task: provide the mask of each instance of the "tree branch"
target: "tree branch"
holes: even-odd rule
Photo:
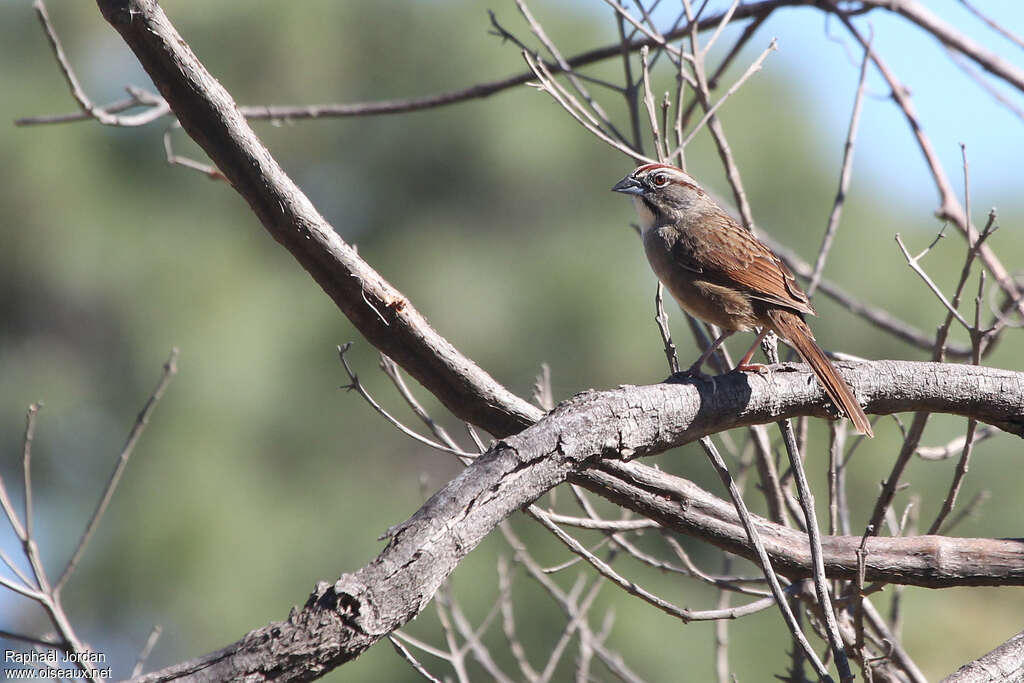
[[[756,554],[732,505],[685,479],[639,464],[605,460],[569,479],[606,498],[646,516],[679,533],[707,541],[723,549],[756,562]],[[871,537],[867,539],[866,578],[871,581],[936,588],[977,585],[1024,585],[1024,539],[955,538],[942,536],[907,536],[903,537]],[[807,534],[755,515],[754,520],[775,570],[793,580],[811,577],[812,563]],[[856,579],[857,553],[863,536],[823,536],[822,541],[826,574],[833,579]]]
[[[826,400],[807,370],[775,365],[770,379],[733,372],[710,382],[669,383],[581,393],[521,433],[498,442],[428,500],[413,517],[393,530],[388,546],[369,565],[330,584],[320,583],[303,608],[293,611],[286,620],[256,630],[224,650],[136,679],[148,683],[171,680],[210,681],[238,680],[251,676],[271,676],[278,681],[309,680],[350,660],[419,613],[456,566],[503,519],[568,478],[624,504],[646,507],[644,513],[672,519],[640,496],[634,502],[607,473],[625,467],[618,460],[655,454],[729,428],[765,423],[802,414],[824,415]],[[888,412],[916,407],[970,415],[1024,435],[1024,373],[970,366],[884,361],[840,366],[871,412]],[[869,577],[923,585],[1024,584],[1024,542],[1010,540],[926,538],[869,539]],[[731,505],[705,493],[690,500],[677,494],[687,489],[675,479],[676,493],[652,497],[674,516],[705,509],[710,540],[743,555],[754,551],[728,529],[745,536]],[[804,534],[758,519],[758,531],[776,535],[771,548],[781,570],[804,576],[810,563]],[[860,537],[827,537],[824,542],[826,568],[845,576],[853,576]],[[630,485],[649,494],[657,491],[653,469],[630,465]]]
[[[103,14],[131,48],[172,109],[186,132],[199,144],[252,209],[268,232],[288,249],[359,330],[376,347],[397,362],[443,402],[452,413],[499,436],[515,433],[538,419],[542,411],[508,391],[435,331],[402,293],[390,285],[346,244],[271,156],[250,127],[229,94],[201,64],[154,0],[97,0]]]
[[[1001,645],[980,658],[966,664],[949,676],[943,679],[942,683],[1024,683],[1024,631],[1012,637]]]

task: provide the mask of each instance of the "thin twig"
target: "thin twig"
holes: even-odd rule
[[[892,97],[903,113],[925,159],[940,197],[940,205],[936,212],[939,217],[950,220],[959,228],[972,245],[977,239],[978,235],[967,214],[960,204],[929,139],[923,131],[908,91],[895,77],[886,64],[853,24],[847,13],[834,8],[832,9],[850,32],[870,55],[871,59],[889,86]],[[1024,297],[1013,278],[994,253],[986,247],[979,252],[980,258],[999,285],[1016,304],[1017,310],[1024,315]]]
[[[948,535],[961,523],[975,513],[978,509],[991,498],[991,492],[987,490],[981,490],[975,494],[967,504],[963,506],[957,514],[948,519],[946,523],[940,530],[941,535]]]
[[[162,633],[162,627],[156,624],[152,629],[143,647],[139,653],[132,671],[131,677],[135,678],[141,675],[148,659]]]
[[[533,388],[532,397],[534,401],[540,408],[546,412],[553,410],[555,404],[551,381],[551,369],[549,363],[541,362],[541,370],[535,380]]]
[[[939,461],[948,459],[961,452],[966,444],[966,435],[961,435],[952,439],[946,445],[933,447],[919,446],[915,453],[921,460]],[[978,427],[974,435],[974,443],[977,444],[1000,433],[998,429],[987,425],[983,425]]]
[[[552,75],[545,64],[524,50],[523,58],[539,80],[538,88],[547,93],[587,130],[607,144],[636,160],[645,163],[655,163],[655,161],[639,153],[605,133],[596,121],[590,119],[590,114],[575,99],[572,95],[554,81]]]
[[[527,512],[550,531],[574,553],[582,557],[589,563],[603,576],[630,594],[641,599],[669,615],[680,619],[685,623],[693,620],[693,612],[674,605],[623,577],[605,562],[591,553],[577,540],[562,530],[548,518],[546,514],[538,508],[532,508]]]
[[[928,275],[920,265],[919,260],[925,252],[916,256],[912,256],[907,249],[903,242],[900,233],[895,233],[895,240],[903,254],[908,264],[911,268],[925,283],[946,308],[950,315],[963,325],[965,329],[970,329],[969,324],[946,297],[941,290]]]
[[[346,372],[350,379],[350,383],[343,388],[356,390],[359,394],[370,406],[390,423],[405,435],[436,450],[454,455],[460,458],[475,458],[476,454],[454,448],[427,438],[419,434],[394,417],[386,410],[371,396],[348,363],[346,354],[353,343],[349,342],[337,347],[340,359]]]
[[[511,598],[511,582],[509,574],[508,563],[504,555],[498,557],[497,567],[499,590],[499,604],[502,616],[502,628],[511,653],[525,679],[532,682],[536,680],[538,675],[529,662],[522,644],[516,632],[514,613]]]
[[[959,0],[961,4],[977,17],[991,28],[1024,50],[1024,38],[1012,32],[1005,27],[977,9],[973,4],[967,0]]]
[[[669,158],[675,155],[688,145],[710,119],[726,101],[742,87],[749,77],[760,70],[765,60],[773,51],[777,50],[777,41],[774,37],[768,46],[733,85],[728,89],[724,95],[709,108],[680,144],[678,148],[669,154]]]
[[[664,307],[663,285],[659,279],[656,288],[655,302],[656,308],[656,314],[655,318],[663,344],[664,352],[669,365],[670,374],[677,374],[680,370],[678,358],[675,345],[672,340],[671,333],[668,323],[668,317]]]
[[[715,622],[714,639],[716,676],[719,683],[730,683],[729,666],[729,652],[728,621],[723,619]],[[722,610],[729,608],[731,594],[725,590],[721,590],[716,608]],[[726,554],[723,559],[723,574],[730,573],[732,565],[732,557]],[[770,604],[774,604],[774,598],[770,598]]]
[[[561,635],[551,648],[548,660],[538,679],[539,683],[546,683],[551,680],[555,673],[556,668],[573,634],[578,630],[579,626],[589,612],[603,584],[600,580],[595,580],[582,600],[578,601],[578,612],[565,626]]]
[[[389,634],[387,637],[397,652],[412,668],[424,678],[432,683],[444,683],[434,676],[428,671],[423,666],[402,644],[395,635]]]
[[[791,421],[783,420],[779,425],[797,486],[798,496],[806,523],[812,562],[813,580],[819,607],[824,617],[827,634],[841,681],[853,681],[853,676],[845,651],[828,588],[828,581],[825,573],[820,534],[815,510],[814,501],[804,470],[800,452],[798,451]]]
[[[632,25],[649,39],[673,56],[682,59],[683,55],[680,49],[668,43],[666,37],[662,35],[658,32],[649,28],[640,21],[634,18],[624,7],[614,0],[604,0],[606,4],[613,8],[620,17]]]
[[[653,144],[655,154],[660,162],[665,162],[665,157],[661,137],[650,79],[650,67],[648,58],[649,54],[648,48],[644,47],[641,51],[640,55],[644,101],[645,106],[648,113],[650,128],[652,134]]]
[[[145,429],[153,412],[177,371],[178,348],[173,348],[168,359],[164,364],[162,373],[155,389],[139,413],[120,454],[99,502],[78,542],[77,546],[55,585],[53,591],[54,595],[58,595],[74,571],[92,536],[99,524],[111,500],[134,449]]]
[[[843,159],[840,172],[839,185],[816,261],[806,291],[808,298],[813,296],[820,283],[827,258],[837,231],[842,210],[851,180],[854,154],[854,145],[857,134],[865,91],[869,52],[865,50],[861,65],[853,108],[844,145]]]
[[[863,603],[864,612],[872,628],[876,630],[882,638],[886,640],[891,650],[892,658],[909,677],[912,683],[927,683],[927,679],[920,670],[900,643],[896,635],[889,630],[881,616],[870,601],[865,599]]]
[[[168,113],[170,109],[166,102],[159,104],[153,104],[150,110],[136,115],[128,116],[117,116],[93,104],[81,86],[64,52],[59,38],[51,22],[43,0],[34,0],[33,6],[42,25],[56,60],[74,98],[80,107],[82,114],[104,125],[130,127],[144,125]],[[24,119],[19,122],[21,126],[36,122],[53,122]]]
[[[462,648],[463,651],[471,651],[477,661],[484,669],[493,681],[500,683],[513,683],[511,679],[500,670],[481,638],[500,611],[500,607],[496,602],[492,607],[476,629],[472,627],[462,611],[457,601],[450,595],[446,595],[441,598],[449,601],[450,611],[455,625],[465,642]]]
[[[725,136],[724,130],[718,117],[712,113],[707,124],[726,172],[727,179],[733,191],[734,197],[744,226],[752,231],[755,225],[753,213],[744,190],[739,170]],[[692,9],[689,0],[683,0],[691,28],[689,37],[691,45],[692,60],[691,64],[694,74],[691,85],[697,94],[698,100],[706,112],[711,108],[709,90],[705,72],[704,60],[701,54],[698,37],[697,23],[692,17]]]
[[[434,605],[448,648],[448,655],[447,659],[452,666],[457,678],[460,683],[469,683],[470,679],[465,664],[465,651],[459,646],[447,607],[448,603],[448,593],[450,589],[450,581],[444,581],[435,595]]]
[[[975,442],[974,438],[978,422],[969,418],[965,438],[965,443],[947,494],[940,509],[930,527],[927,534],[937,534],[954,506],[964,478],[968,470],[973,447]]]
[[[172,135],[173,131],[180,128],[179,122],[174,122],[165,132],[163,138],[163,142],[167,164],[181,166],[198,172],[213,180],[227,180],[217,167],[211,164],[206,164],[187,157],[178,155],[174,152],[172,140]]]
[[[934,336],[927,334],[903,321],[884,309],[870,305],[858,299],[824,277],[820,282],[818,289],[853,314],[860,317],[879,329],[917,348],[930,351],[934,348]],[[764,242],[780,257],[793,272],[808,280],[813,272],[812,266],[783,244],[761,231],[758,236]],[[950,345],[947,349],[948,355],[963,358],[969,357],[971,353],[970,347],[965,345]]]
[[[36,419],[41,403],[35,403],[30,405],[26,415],[26,426],[23,441],[23,470],[24,492],[24,511],[25,533],[27,538],[33,538],[33,515],[31,469],[32,446],[36,423]]]
[[[731,20],[736,10],[740,3],[740,0],[734,0],[724,14],[716,27],[714,32],[702,49],[700,58],[705,60],[713,46]]]
[[[516,560],[522,564],[528,573],[558,604],[568,618],[572,619],[579,613],[575,604],[565,592],[554,583],[550,577],[543,573],[539,564],[530,554],[526,546],[515,533],[506,520],[497,527],[515,552]],[[642,683],[643,679],[627,667],[622,657],[616,652],[610,650],[603,645],[603,638],[595,638],[590,641],[595,653],[614,675],[629,683]],[[584,620],[580,628],[589,632],[589,625]]]
[[[1009,98],[1000,90],[994,86],[980,73],[969,63],[963,58],[961,54],[947,48],[947,52],[951,61],[998,103],[1002,105],[1019,118],[1024,120],[1024,110]]]
[[[802,632],[790,606],[762,542],[758,534],[737,486],[720,454],[709,437],[704,437],[700,442],[719,476],[729,492],[748,538],[756,550],[759,562],[768,582],[775,600],[791,633],[823,680],[832,681],[824,665]]]
[[[431,431],[435,437],[451,449],[459,450],[458,445],[446,430],[429,415],[412,393],[402,376],[399,366],[390,358],[384,354],[380,354],[380,367],[389,378],[414,413]]]
[[[517,6],[533,32],[552,56],[559,67],[566,75],[570,83],[589,106],[593,112],[602,122],[609,133],[624,144],[627,140],[614,125],[610,118],[601,106],[593,97],[574,72],[553,41],[549,38],[540,22],[535,19],[524,0],[515,0]]]

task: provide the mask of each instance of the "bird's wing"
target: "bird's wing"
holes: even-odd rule
[[[727,286],[738,286],[745,290],[751,298],[788,308],[799,312],[815,315],[814,310],[790,269],[766,246],[724,212],[718,211],[705,215],[684,233],[673,249],[673,258],[679,266],[698,273],[710,281]],[[695,241],[700,241],[700,249],[692,248]]]

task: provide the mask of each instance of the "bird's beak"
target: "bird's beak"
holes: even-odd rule
[[[629,174],[611,188],[614,191],[634,195],[639,195],[643,194],[643,185]]]

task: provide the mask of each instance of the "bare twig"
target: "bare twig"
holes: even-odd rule
[[[775,600],[793,637],[813,664],[816,672],[826,681],[832,680],[823,664],[801,630],[791,609],[774,570],[734,480],[730,474],[724,461],[709,437],[704,437],[700,442],[712,463],[718,475],[729,492],[749,540],[756,550],[759,562],[771,589]]]
[[[607,144],[634,159],[646,163],[654,163],[655,161],[635,151],[626,145],[611,137],[600,128],[600,124],[590,114],[576,99],[556,82],[545,64],[524,50],[523,57],[538,79],[538,89],[546,92],[588,131]]]
[[[869,52],[865,50],[861,65],[854,102],[844,146],[843,159],[840,172],[839,185],[816,261],[806,291],[808,297],[812,297],[819,286],[827,258],[838,227],[841,214],[852,176],[854,149],[860,118],[865,90]]]
[[[1009,98],[1000,90],[993,85],[957,52],[947,49],[947,52],[952,62],[958,67],[970,78],[990,96],[996,101],[1019,118],[1024,120],[1024,110]]]
[[[508,563],[504,556],[499,556],[497,565],[499,588],[499,605],[501,610],[503,631],[511,653],[525,679],[532,682],[537,680],[538,675],[529,662],[522,644],[516,632],[514,613],[511,598],[511,582],[509,574]]]
[[[727,90],[725,94],[712,105],[680,144],[678,148],[672,151],[667,157],[671,158],[681,152],[683,148],[687,146],[700,131],[703,127],[725,102],[742,87],[749,77],[760,70],[766,58],[777,49],[777,41],[774,37],[768,46],[733,85]]]
[[[178,348],[174,348],[164,365],[162,374],[155,389],[138,415],[119,456],[118,460],[105,488],[100,500],[79,540],[76,548],[53,588],[54,596],[59,594],[74,571],[92,536],[99,524],[112,498],[126,466],[138,441],[141,437],[153,412],[177,371]]]
[[[540,566],[528,551],[526,546],[514,532],[506,521],[499,525],[499,530],[516,553],[516,560],[522,564],[528,573],[558,604],[568,618],[575,619],[579,612],[577,605],[570,595],[561,589],[542,571]],[[589,641],[595,653],[614,675],[629,683],[642,683],[642,679],[627,667],[621,655],[603,646],[603,638],[597,637]],[[588,634],[591,629],[584,619],[580,624],[581,631]]]
[[[551,55],[557,65],[566,75],[570,83],[584,100],[613,137],[624,143],[626,139],[619,131],[599,103],[593,97],[565,59],[555,44],[547,35],[542,25],[534,17],[524,0],[515,0],[516,5],[534,33]]]
[[[896,233],[895,240],[899,246],[908,264],[914,272],[918,274],[928,287],[936,296],[946,308],[950,315],[952,316],[965,327],[969,329],[970,325],[956,309],[953,305],[945,296],[934,282],[927,274],[920,265],[919,261],[921,257],[927,253],[927,249],[917,256],[912,256],[905,246],[899,233]]]
[[[884,309],[870,305],[858,299],[824,277],[820,282],[818,289],[846,309],[865,320],[877,328],[917,348],[931,351],[934,347],[934,336],[927,334],[903,321]],[[800,276],[809,279],[813,271],[812,266],[802,259],[796,253],[767,234],[760,232],[758,237],[771,247],[774,252],[781,257],[788,267]],[[947,350],[947,354],[960,358],[970,357],[971,353],[970,347],[965,345],[950,345]]]
[[[966,237],[969,244],[975,243],[978,236],[965,211],[961,206],[929,139],[924,133],[907,89],[898,81],[871,45],[860,33],[852,23],[848,15],[837,9],[836,13],[852,35],[859,41],[891,89],[891,96],[904,114],[932,175],[941,203],[936,212],[939,217],[952,221]],[[979,253],[980,258],[999,285],[1017,305],[1017,310],[1024,314],[1024,303],[1019,289],[1010,274],[991,250],[983,246]],[[918,11],[922,9],[918,3],[907,0],[900,0],[893,5],[900,13],[909,8]],[[1013,79],[1018,88],[1024,89],[1024,77]],[[875,0],[865,0],[865,4],[873,6],[880,4]],[[943,23],[942,30],[950,28]]]
[[[664,146],[662,142],[653,95],[650,82],[650,75],[649,52],[647,46],[641,49],[640,57],[642,74],[641,78],[643,87],[644,103],[648,113],[650,129],[652,134],[655,155],[660,162],[664,162],[666,158],[664,152]]]
[[[440,679],[431,674],[407,648],[399,642],[399,638],[405,639],[412,644],[414,639],[398,631],[391,635],[389,634],[387,638],[391,643],[402,659],[406,660],[413,669],[418,674],[432,683],[442,683]],[[435,655],[440,657],[445,658],[444,653],[438,651]],[[421,649],[427,649],[422,646]]]
[[[213,180],[226,180],[225,176],[213,165],[203,163],[187,157],[176,154],[173,148],[172,135],[173,131],[180,128],[180,124],[175,121],[165,132],[163,138],[163,144],[167,163],[171,165],[181,166],[188,169],[196,171],[204,175]]]
[[[960,3],[965,7],[973,14],[994,30],[999,33],[1018,46],[1024,49],[1024,38],[1016,34],[1008,29],[1003,25],[984,14],[971,2],[967,0],[960,0]]]
[[[346,354],[353,343],[349,342],[337,347],[340,359],[344,368],[350,379],[350,383],[342,388],[349,389],[354,389],[370,406],[390,423],[405,435],[436,450],[454,455],[460,458],[475,458],[476,454],[458,449],[429,439],[417,433],[405,425],[386,410],[370,395],[348,363]]]
[[[694,612],[676,606],[623,577],[605,562],[591,553],[578,541],[563,531],[547,517],[546,513],[535,507],[529,511],[532,516],[550,531],[574,553],[582,557],[603,576],[628,593],[641,599],[669,615],[680,619],[685,623],[694,619]]]
[[[162,627],[156,624],[152,629],[146,641],[137,658],[131,674],[132,678],[140,676],[147,661],[162,633]]]
[[[380,367],[389,378],[414,413],[431,431],[435,437],[451,449],[458,449],[458,445],[445,429],[430,416],[411,392],[401,374],[399,366],[386,355],[380,353]]]
[[[397,634],[387,636],[389,640],[399,655],[418,673],[424,678],[432,683],[442,683],[442,681],[431,674],[402,644],[398,638],[404,634],[396,633]]]
[[[907,675],[912,683],[928,683],[926,678],[900,643],[898,637],[888,629],[884,620],[870,601],[866,599],[863,602],[864,613],[872,628],[879,633],[889,646],[892,658]]]
[[[944,526],[940,529],[940,533],[947,535],[951,533],[953,529],[976,512],[979,508],[991,498],[991,492],[987,490],[982,490],[978,492],[962,507],[958,513],[949,518]]]
[[[841,681],[852,681],[853,677],[848,660],[829,592],[824,566],[820,534],[813,497],[804,470],[791,422],[785,419],[779,425],[797,486],[799,500],[806,524],[811,553],[814,585],[819,607],[824,617],[827,636]],[[768,360],[777,362],[777,356],[773,348]]]
[[[83,115],[105,125],[125,127],[142,126],[169,113],[170,109],[166,102],[152,103],[149,110],[133,116],[118,116],[93,104],[81,86],[64,52],[58,36],[51,22],[43,0],[34,0],[33,6],[43,27],[54,55],[73,97],[78,104]],[[19,120],[19,125],[27,125],[31,123],[46,123],[55,121],[52,117],[49,121],[26,119]],[[134,102],[131,106],[144,103]]]
[[[656,288],[655,302],[656,310],[656,314],[655,319],[662,339],[664,350],[669,366],[670,373],[675,374],[679,372],[679,363],[675,345],[672,340],[670,329],[668,325],[668,317],[664,307],[663,285],[659,279]]]
[[[33,515],[31,469],[32,446],[36,423],[36,417],[40,407],[39,403],[31,404],[26,415],[26,426],[23,441],[23,465],[25,534],[27,538],[33,538]]]
[[[957,454],[962,452],[967,440],[965,435],[961,435],[951,440],[945,445],[932,447],[924,446],[919,446],[916,451],[916,455],[923,460],[945,460],[950,458]],[[997,435],[1000,431],[988,426],[981,426],[975,431],[974,438],[974,443],[977,444],[993,436]]]
[[[706,58],[714,44],[718,39],[727,25],[729,24],[736,10],[740,3],[740,0],[733,0],[729,7],[722,16],[712,35],[702,49],[700,56],[701,60]]]

